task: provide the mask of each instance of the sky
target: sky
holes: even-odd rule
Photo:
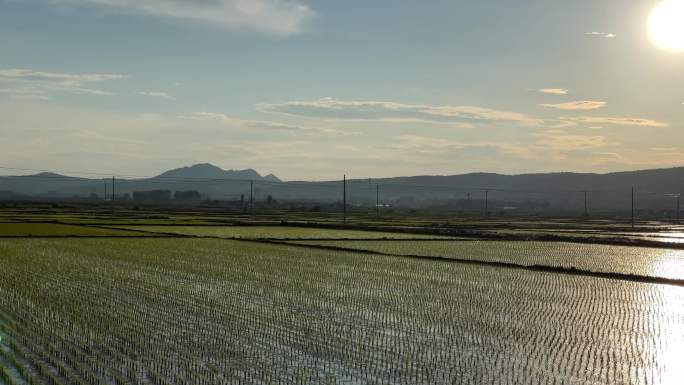
[[[226,169],[253,168],[263,174],[273,173],[286,180],[335,180],[343,174],[356,178],[494,172],[510,174],[565,171],[602,172],[684,166],[684,54],[661,48],[650,40],[647,26],[650,13],[660,0],[192,0],[0,0],[0,167],[58,171],[72,175],[87,173],[151,176],[173,168],[207,162]],[[2,174],[21,173],[5,169]]]

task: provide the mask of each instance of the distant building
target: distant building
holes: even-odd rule
[[[171,191],[167,190],[152,190],[150,191],[137,191],[133,193],[133,200],[138,203],[165,203],[171,201]]]
[[[24,196],[15,192],[6,190],[2,190],[1,192],[0,190],[0,200],[11,200],[24,198]]]
[[[196,202],[201,200],[201,195],[199,191],[194,190],[190,190],[188,191],[176,191],[174,195],[174,200],[178,201],[187,202]]]

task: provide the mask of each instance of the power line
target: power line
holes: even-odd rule
[[[635,227],[635,191],[634,187],[632,187],[631,192],[631,226],[633,230]]]
[[[347,184],[346,173],[343,178],[343,218],[345,224],[347,221]]]

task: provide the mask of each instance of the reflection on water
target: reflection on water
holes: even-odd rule
[[[675,244],[680,244],[684,243],[684,239],[676,238],[655,238],[654,240],[661,242],[663,242]]]
[[[652,271],[652,275],[657,276],[664,277],[679,278],[684,277],[684,261],[681,250],[658,250],[659,255],[654,255],[652,259],[653,263]],[[683,361],[684,363],[684,356]]]
[[[651,347],[655,350],[655,365],[652,369],[654,380],[650,383],[665,385],[684,385],[684,298],[681,288],[667,285],[656,285],[652,287],[654,292],[652,298],[660,298],[661,304],[656,301],[651,302],[653,314],[669,313],[672,317],[655,316],[653,325],[654,337],[658,339]]]
[[[641,236],[652,236],[665,238],[669,239],[670,238],[684,238],[684,232],[661,232],[649,233],[645,233],[641,232],[643,233],[627,233],[628,235]]]
[[[659,242],[675,244],[679,244],[684,243],[684,232],[639,232],[633,233],[627,233],[617,234],[617,236],[627,237],[627,238],[646,241],[655,241]]]
[[[677,244],[684,243],[684,232],[672,232],[668,233],[660,233],[657,238],[654,239],[657,241],[671,243],[675,243]]]

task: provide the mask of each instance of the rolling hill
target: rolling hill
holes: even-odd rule
[[[410,207],[417,207],[449,204],[478,208],[487,196],[493,207],[530,207],[538,210],[575,211],[583,209],[586,191],[587,203],[592,209],[623,210],[631,208],[631,188],[636,187],[636,202],[639,207],[660,210],[672,207],[672,199],[664,195],[684,192],[684,167],[603,174],[573,173],[557,173],[510,175],[484,173],[444,176],[421,176],[373,179],[351,179],[347,183],[348,203],[374,205],[377,192],[381,195],[383,202]],[[181,191],[196,190],[208,198],[216,200],[237,200],[249,195],[253,183],[255,199],[265,199],[269,194],[281,201],[338,202],[342,200],[342,181],[312,182],[284,182],[272,174],[263,176],[253,169],[239,170],[225,170],[207,163],[170,170],[152,178],[140,179],[115,179],[115,190],[117,195],[131,194],[136,191],[161,190]],[[23,196],[38,198],[54,198],[103,196],[106,188],[111,195],[111,178],[92,179],[71,177],[52,173],[41,173],[33,175],[0,177],[0,198]]]

